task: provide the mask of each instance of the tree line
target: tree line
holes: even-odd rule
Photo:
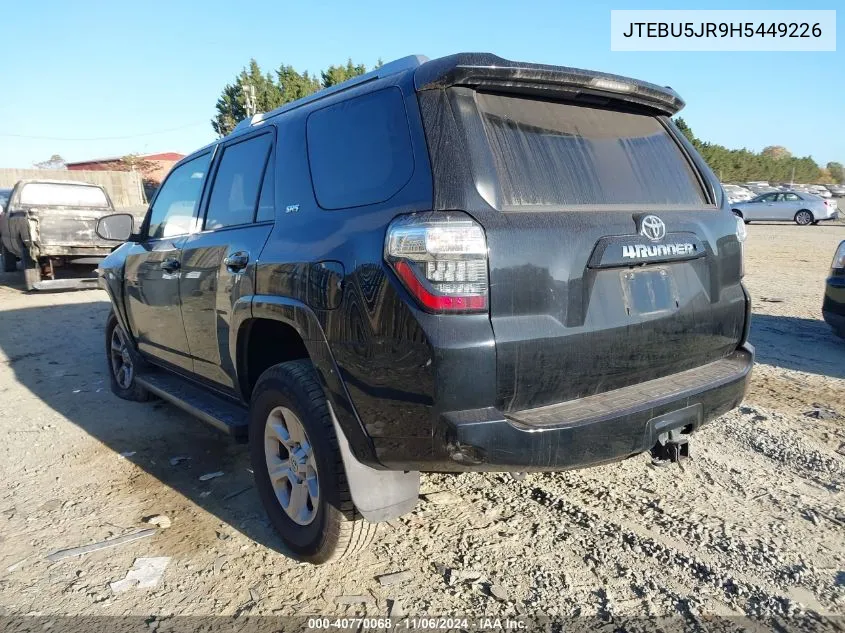
[[[210,124],[219,135],[223,136],[231,132],[237,123],[249,115],[248,106],[252,107],[254,112],[268,112],[285,104],[367,72],[365,64],[355,64],[350,58],[346,64],[333,65],[317,74],[310,74],[307,70],[301,73],[289,65],[282,64],[272,72],[263,72],[255,59],[251,59],[248,66],[229,84],[224,87],[215,107],[217,112]],[[379,68],[382,64],[380,59],[374,68]]]
[[[771,182],[791,182],[807,184],[845,183],[845,170],[840,162],[830,162],[824,167],[820,166],[810,157],[795,157],[783,146],[768,146],[758,153],[745,149],[729,149],[721,145],[703,141],[697,138],[683,118],[679,117],[674,120],[678,128],[689,140],[722,182],[745,182],[763,180]]]

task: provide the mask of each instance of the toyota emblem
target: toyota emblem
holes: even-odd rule
[[[666,231],[665,223],[658,217],[653,215],[647,215],[642,218],[640,225],[640,234],[652,241],[660,241],[665,237]]]

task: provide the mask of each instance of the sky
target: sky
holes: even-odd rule
[[[0,167],[28,167],[57,153],[70,162],[132,153],[189,152],[216,138],[210,124],[219,93],[253,57],[267,71],[284,64],[315,72],[348,59],[370,66],[415,53],[435,57],[463,51],[484,51],[515,60],[579,67],[630,76],[674,88],[688,104],[681,114],[699,138],[734,148],[746,147],[757,152],[767,145],[784,145],[796,156],[811,155],[818,163],[845,162],[845,43],[839,43],[837,52],[665,53],[661,52],[610,52],[610,9],[838,9],[837,32],[845,33],[842,1],[820,0],[808,8],[803,2],[700,0],[696,3],[637,1],[495,0],[427,0],[422,3],[375,1],[349,2],[258,0],[239,2],[213,0],[122,2],[8,0],[0,19]]]

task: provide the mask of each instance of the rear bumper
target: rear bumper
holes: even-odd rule
[[[746,344],[729,357],[696,369],[571,402],[506,415],[494,408],[459,411],[442,414],[435,430],[434,445],[428,459],[404,467],[425,471],[519,471],[564,470],[615,461],[646,451],[656,444],[658,434],[674,428],[683,428],[690,432],[739,405],[747,389],[754,356],[753,346]]]

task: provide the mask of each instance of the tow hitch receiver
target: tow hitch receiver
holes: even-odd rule
[[[689,442],[690,434],[682,432],[682,429],[671,429],[658,435],[657,442],[651,449],[652,463],[657,466],[666,466],[672,463],[678,463],[689,457]]]

